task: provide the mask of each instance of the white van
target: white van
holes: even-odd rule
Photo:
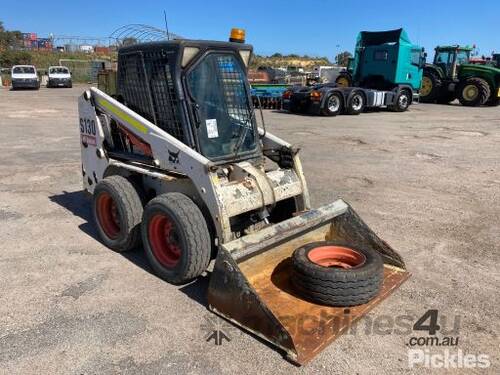
[[[47,86],[48,88],[53,87],[65,87],[72,88],[72,82],[70,70],[64,66],[50,66],[48,69],[48,77]]]
[[[14,90],[20,88],[30,88],[38,90],[40,87],[40,82],[35,66],[31,65],[16,65],[12,67],[11,71],[12,89]]]

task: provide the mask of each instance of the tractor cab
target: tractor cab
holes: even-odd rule
[[[456,78],[458,72],[457,67],[463,64],[468,64],[469,62],[472,49],[471,47],[461,47],[456,45],[454,46],[439,46],[435,48],[434,66],[435,65],[442,70],[444,76],[451,78]]]

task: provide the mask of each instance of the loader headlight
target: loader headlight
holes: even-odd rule
[[[199,48],[195,47],[185,47],[183,53],[182,61],[181,62],[181,66],[184,67],[190,62],[199,51]]]
[[[239,53],[246,67],[248,67],[249,62],[251,54],[251,51],[249,50],[239,50]]]

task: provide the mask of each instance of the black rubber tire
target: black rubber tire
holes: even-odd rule
[[[348,244],[341,242],[322,241],[308,244],[297,249],[292,256],[292,269],[291,282],[298,292],[306,298],[314,302],[330,306],[348,307],[366,303],[376,297],[380,291],[383,279],[383,262],[381,256],[376,252],[370,249],[355,248]],[[312,262],[308,257],[308,253],[315,247],[329,245],[348,247],[363,254],[366,258],[365,263],[359,267],[348,269],[324,267]]]
[[[361,91],[357,90],[353,90],[355,91],[352,91],[347,100],[346,106],[345,110],[347,114],[352,115],[358,115],[364,111],[366,104],[366,99],[364,95]],[[362,100],[361,106],[358,109],[354,108],[355,105],[357,100]]]
[[[339,92],[334,91],[329,94],[328,95],[325,100],[321,112],[324,116],[334,116],[338,115],[342,113],[343,107],[343,95]],[[338,110],[332,111],[328,108],[328,103],[331,97],[332,97],[335,96],[339,102]]]
[[[424,69],[423,76],[428,78],[432,83],[432,88],[430,92],[427,96],[422,96],[421,91],[420,94],[419,101],[425,103],[432,103],[436,102],[439,98],[441,90],[442,82],[439,76],[434,70]]]
[[[397,96],[395,100],[395,104],[389,107],[389,110],[396,112],[405,112],[409,107],[412,101],[412,94],[409,90],[405,89],[402,89]],[[402,97],[406,97],[406,101],[402,99],[404,98]]]
[[[92,213],[99,237],[106,246],[118,252],[126,252],[139,246],[141,241],[140,232],[140,224],[142,219],[143,207],[140,196],[131,182],[124,177],[118,175],[115,175],[102,179],[96,186],[93,194],[92,207]],[[120,231],[117,238],[113,239],[107,236],[98,219],[97,210],[97,201],[101,193],[108,193],[112,198],[115,203],[120,219]]]
[[[337,77],[335,81],[335,83],[339,84],[338,83],[341,79],[345,79],[348,83],[347,85],[338,85],[341,87],[352,87],[352,75],[346,72],[341,72]]]
[[[475,77],[471,77],[464,80],[459,83],[457,87],[457,95],[458,99],[462,105],[467,106],[480,106],[486,104],[490,98],[491,94],[490,88],[488,84],[484,79]],[[466,99],[463,95],[465,87],[469,85],[473,85],[478,89],[478,94],[476,98],[472,100]]]
[[[142,222],[142,237],[146,255],[153,269],[158,276],[169,283],[176,284],[183,284],[188,282],[202,274],[207,268],[210,261],[211,251],[211,239],[207,224],[201,211],[191,199],[185,195],[180,193],[175,192],[160,195],[150,201],[145,207]],[[180,258],[177,264],[173,268],[168,268],[161,264],[155,256],[149,240],[148,229],[152,217],[158,213],[165,215],[173,222],[178,231],[180,244],[182,249]]]

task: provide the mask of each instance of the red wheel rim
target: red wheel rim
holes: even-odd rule
[[[181,253],[180,238],[173,222],[169,217],[164,214],[160,214],[158,213],[153,216],[150,221],[148,227],[148,236],[150,245],[155,258],[164,266],[168,268],[172,268],[176,266],[180,259]]]
[[[325,267],[332,267],[348,269],[359,267],[365,263],[366,257],[361,253],[351,248],[340,246],[320,246],[309,251],[308,258],[315,264]]]
[[[96,210],[99,223],[106,236],[111,239],[116,239],[120,232],[120,219],[119,212],[117,208],[116,204],[110,194],[106,192],[101,192],[97,199],[97,206]]]

